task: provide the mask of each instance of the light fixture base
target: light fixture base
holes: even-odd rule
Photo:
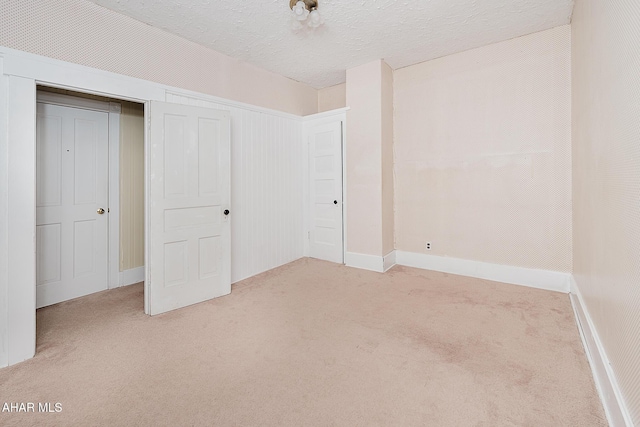
[[[294,6],[296,5],[298,1],[302,1],[305,5],[307,10],[310,11],[314,10],[318,8],[318,1],[316,0],[290,0],[290,7],[293,11]]]

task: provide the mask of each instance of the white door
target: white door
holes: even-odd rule
[[[149,314],[157,314],[228,294],[231,290],[230,279],[230,126],[229,113],[210,109],[151,101],[150,110],[149,204],[149,258],[147,282]]]
[[[342,178],[342,121],[335,121],[330,123],[310,127],[308,131],[310,164],[310,231],[309,235],[310,243],[310,257],[317,258],[338,263],[343,263],[343,204],[342,191],[343,185]]]
[[[37,103],[36,150],[37,154],[36,167],[37,180],[36,201],[36,303],[38,308],[107,289],[108,279],[107,273],[108,179],[108,113],[54,105]]]

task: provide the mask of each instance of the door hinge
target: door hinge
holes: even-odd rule
[[[308,240],[310,240],[310,231],[308,231]]]

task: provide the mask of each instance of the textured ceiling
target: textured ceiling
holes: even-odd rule
[[[382,58],[394,69],[473,48],[570,23],[574,0],[319,0],[319,10],[324,18],[325,25],[312,32],[295,32],[291,30],[289,0],[90,0],[98,4],[226,54],[317,88],[321,88],[344,82],[346,69]]]

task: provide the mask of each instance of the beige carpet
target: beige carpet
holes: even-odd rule
[[[38,338],[36,358],[0,371],[0,402],[61,402],[62,413],[0,414],[0,425],[161,426],[598,426],[606,425],[567,295],[398,266],[384,275],[308,259],[303,259],[234,285],[232,295],[152,318],[143,314],[142,284],[97,294],[37,311]]]

